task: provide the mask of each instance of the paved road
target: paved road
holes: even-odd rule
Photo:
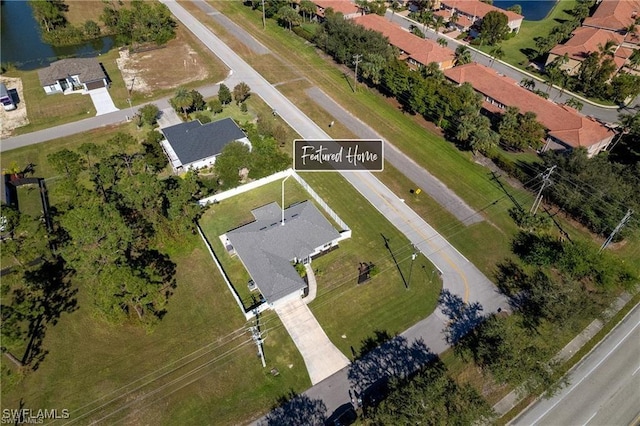
[[[515,425],[627,425],[637,420],[640,410],[640,305],[637,305],[625,319],[581,362],[568,374],[571,384],[555,397],[548,400],[539,400],[511,423]]]
[[[442,273],[444,287],[465,300],[481,302],[487,313],[507,306],[506,301],[484,275],[420,217],[370,173],[343,173],[344,177],[387,218],[423,253],[430,259]],[[281,117],[299,134],[304,138],[313,139],[325,139],[329,137],[324,131],[210,31],[176,2],[168,0],[161,0],[183,24],[232,70],[236,78],[246,82],[272,109],[276,109]],[[349,402],[347,377],[349,366],[314,387],[309,392],[323,399],[330,413],[341,405]],[[446,321],[440,313],[436,312],[406,332],[408,338],[423,337],[426,345],[433,352],[440,352],[446,348],[442,333]]]
[[[497,71],[519,82],[524,78],[532,78],[536,80],[536,88],[542,90],[547,91],[547,84],[535,75],[527,73],[512,66],[504,62],[498,60],[491,64],[492,58],[484,53],[477,50],[472,46],[449,37],[445,34],[441,33],[437,33],[431,29],[427,29],[425,33],[426,38],[436,40],[441,37],[447,39],[448,43],[448,48],[455,51],[459,45],[464,45],[470,48],[472,52],[472,59],[476,62],[491,67]],[[583,100],[584,105],[581,111],[582,114],[595,117],[603,121],[611,123],[617,122],[619,113],[635,113],[638,109],[640,101],[640,96],[634,102],[631,108],[620,109],[617,107],[601,107],[590,104],[587,100]],[[400,26],[407,29],[412,25],[416,25],[423,30],[424,26],[406,17],[396,14],[392,18],[392,13],[388,10],[385,17]],[[553,87],[549,93],[551,99],[558,103],[562,103],[572,97],[579,97],[576,95],[567,93]]]

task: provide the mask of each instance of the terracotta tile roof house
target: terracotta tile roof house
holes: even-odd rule
[[[77,90],[89,90],[108,86],[107,77],[100,63],[94,58],[69,58],[53,62],[49,66],[38,71],[38,75],[42,86],[47,94],[67,92]]]
[[[468,31],[474,23],[472,19],[462,14],[458,14],[458,18],[456,22],[455,21],[455,26],[461,31]],[[434,12],[434,16],[438,17],[439,16],[444,18],[445,22],[449,22],[450,19],[455,13],[453,9],[441,9]]]
[[[572,37],[563,44],[556,45],[549,53],[546,65],[550,63],[558,57],[562,56],[566,53],[569,59],[567,63],[562,65],[562,69],[566,70],[568,74],[573,75],[577,73],[582,62],[591,52],[596,52],[610,40],[615,43],[614,49],[618,50],[624,39],[623,35],[611,31],[590,27],[579,27],[572,33]],[[624,64],[625,58],[618,55],[613,57],[619,70]]]
[[[482,18],[491,11],[497,11],[506,15],[508,19],[508,25],[512,32],[518,32],[522,23],[524,16],[511,11],[504,10],[480,1],[481,0],[441,0],[441,6],[452,11],[457,11],[460,17],[464,16],[471,20],[474,24],[479,24]]]
[[[348,0],[312,0],[317,7],[316,16],[321,20],[324,18],[326,9],[332,8],[335,13],[342,13],[345,19],[350,19],[360,14],[360,10],[357,5]]]
[[[383,17],[375,14],[369,14],[355,18],[352,21],[368,29],[380,32],[389,39],[389,43],[400,50],[401,56],[405,56],[410,65],[417,67],[426,66],[433,62],[437,63],[440,69],[447,69],[453,66],[455,58],[454,52],[437,44],[436,42],[416,36],[389,21]]]
[[[203,125],[199,120],[182,123],[161,129],[166,139],[161,141],[161,145],[171,164],[173,169],[177,173],[194,169],[199,169],[213,165],[217,157],[226,145],[234,141],[239,141],[251,147],[249,140],[231,117],[212,122]]]
[[[628,27],[633,24],[640,15],[640,1],[636,0],[602,0],[591,17],[585,18],[582,24],[584,26],[606,29],[613,31],[625,32]]]
[[[237,254],[268,304],[273,304],[275,301],[290,297],[301,297],[303,291],[307,286],[293,266],[292,262],[310,263],[312,258],[338,245],[340,234],[309,200],[288,207],[284,211],[284,226],[282,226],[282,211],[276,202],[252,210],[255,221],[227,232],[225,244],[228,250]]]
[[[538,120],[547,130],[547,139],[543,151],[551,149],[558,150],[566,150],[581,147],[586,148],[590,157],[596,154],[607,147],[615,134],[612,130],[594,120],[580,114],[572,108],[549,101],[523,88],[514,80],[505,76],[497,74],[494,70],[476,63],[471,63],[450,69],[445,71],[446,77],[459,84],[470,83],[474,89],[485,97],[483,107],[487,110],[494,113],[500,113],[508,106],[518,107],[521,112],[534,112]]]

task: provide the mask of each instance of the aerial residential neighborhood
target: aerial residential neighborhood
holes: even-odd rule
[[[152,0],[109,2],[32,0],[1,2],[0,108],[0,280],[1,416],[4,423],[280,425],[513,424],[636,424],[640,415],[640,291],[640,97],[639,3],[628,0],[569,0],[561,2],[521,2],[466,0],[248,0],[243,2]],[[357,150],[359,167],[347,167]]]

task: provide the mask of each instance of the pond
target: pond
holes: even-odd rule
[[[525,18],[525,20],[532,21],[537,21],[545,18],[556,2],[555,0],[496,0],[492,3],[498,8],[505,9],[515,4],[519,4],[522,8],[522,14]]]
[[[114,45],[113,37],[104,37],[79,45],[58,47],[44,43],[40,36],[40,28],[33,16],[32,10],[27,1],[23,0],[6,0],[1,2],[0,47],[0,61],[4,64],[9,63],[21,70],[30,70],[43,67],[60,58],[67,57],[91,57],[109,51]]]

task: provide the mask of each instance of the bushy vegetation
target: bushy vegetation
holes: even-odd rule
[[[153,43],[157,45],[163,45],[175,37],[175,29],[177,25],[168,8],[163,4],[156,2],[148,2],[140,0],[133,0],[128,8],[121,3],[118,7],[113,3],[109,3],[104,7],[101,19],[109,30],[121,44],[130,45],[137,45],[147,43]]]

